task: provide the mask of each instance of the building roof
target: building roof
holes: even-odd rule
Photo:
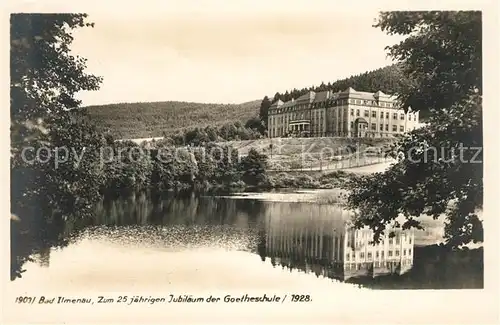
[[[397,98],[397,96],[392,95],[383,93],[383,92],[380,90],[373,94],[375,98],[379,99],[380,98],[391,100],[396,100]]]
[[[350,97],[359,99],[374,100],[375,100],[374,94],[369,92],[358,91],[351,87],[350,87],[345,90],[339,93],[340,94],[347,94],[349,98]]]
[[[294,106],[296,101],[293,99],[291,100],[286,102],[281,106],[279,106],[283,108],[290,107]]]
[[[305,94],[299,97],[296,101],[299,102],[306,102],[310,103],[314,100],[316,93],[314,91],[310,91]]]
[[[279,100],[277,101],[270,106],[270,108],[281,106],[283,103],[281,100]]]
[[[394,101],[398,97],[386,94],[379,90],[375,93],[360,91],[358,91],[351,87],[348,87],[346,90],[337,92],[335,93],[329,90],[319,92],[309,91],[296,99],[292,99],[284,103],[280,100],[271,105],[272,108],[278,107],[283,108],[292,107],[297,104],[312,103],[318,103],[323,102],[329,99],[335,100],[339,98],[348,98],[366,100],[376,101],[383,100]]]
[[[380,90],[374,93],[362,91],[358,91],[354,89],[350,86],[348,89],[342,92],[339,93],[342,94],[348,94],[348,97],[351,97],[356,99],[371,100],[381,100],[379,99],[388,100],[396,100],[397,98],[398,97],[392,95],[386,94],[381,91]]]
[[[356,98],[367,100],[376,100],[373,93],[357,91],[354,95],[353,93],[353,97]]]
[[[314,101],[315,103],[320,102],[326,101],[329,97],[329,93],[330,95],[331,91],[320,91],[322,92],[317,92],[315,95]]]

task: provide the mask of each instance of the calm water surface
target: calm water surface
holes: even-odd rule
[[[23,277],[12,282],[12,286],[20,292],[26,288],[57,291],[64,290],[77,291],[94,290],[116,292],[135,289],[139,291],[164,290],[193,290],[210,292],[214,290],[299,290],[318,290],[324,292],[334,290],[433,288],[479,288],[483,287],[482,268],[482,249],[459,252],[450,252],[436,245],[442,239],[442,225],[438,222],[427,222],[425,231],[398,231],[393,239],[387,238],[376,247],[369,244],[371,233],[365,230],[352,230],[349,226],[350,213],[336,206],[307,203],[273,202],[258,199],[206,196],[189,193],[178,195],[154,195],[143,193],[124,197],[103,200],[96,208],[94,219],[84,224],[76,222],[65,224],[65,234],[70,240],[66,247],[57,249],[48,247],[35,256],[34,262],[26,263]]]

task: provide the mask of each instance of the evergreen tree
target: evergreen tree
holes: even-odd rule
[[[260,120],[261,120],[264,126],[264,129],[267,129],[268,117],[268,112],[269,108],[271,105],[271,103],[268,97],[269,96],[265,96],[261,103],[259,113]]]

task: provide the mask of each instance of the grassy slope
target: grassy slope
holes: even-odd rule
[[[270,151],[269,148],[270,144],[273,144],[274,150],[274,154],[278,154],[287,155],[299,154],[307,150],[308,153],[315,153],[323,151],[327,153],[327,148],[330,148],[334,150],[347,145],[359,145],[368,147],[369,146],[373,146],[377,147],[386,145],[393,142],[394,138],[352,138],[330,137],[320,137],[316,138],[279,138],[238,141],[230,141],[225,144],[230,144],[235,148],[239,149],[243,154],[251,148],[255,148],[262,152]]]
[[[163,132],[172,133],[183,128],[214,126],[229,122],[239,121],[243,123],[253,116],[257,116],[261,100],[257,100],[239,104],[208,104],[170,101],[164,102],[112,104],[86,107],[91,118],[101,130],[108,130],[117,138],[145,138],[162,136]]]
[[[395,139],[391,138],[351,138],[326,137],[322,138],[280,138],[251,140],[226,142],[236,149],[241,155],[246,155],[251,148],[267,155],[270,159],[271,167],[281,169],[289,169],[300,168],[299,164],[305,164],[304,167],[317,167],[321,164],[325,169],[330,162],[330,157],[339,155],[343,155],[345,160],[349,156],[346,152],[341,153],[341,149],[350,146],[357,147],[356,151],[351,150],[353,154],[357,151],[361,152],[370,147],[383,148],[388,149]],[[370,157],[364,158],[364,155],[352,156],[358,163],[362,159],[370,159]],[[272,143],[272,153],[270,146]]]

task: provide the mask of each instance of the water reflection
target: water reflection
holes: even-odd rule
[[[97,204],[95,217],[93,221],[95,225],[116,225],[120,226],[135,225],[183,225],[187,226],[202,225],[219,225],[223,224],[241,226],[246,223],[256,223],[257,219],[264,213],[266,207],[264,202],[256,200],[235,200],[227,198],[204,196],[190,192],[183,192],[172,195],[156,193],[148,193],[133,194],[126,198],[106,199]]]
[[[394,230],[395,236],[390,239],[387,233],[378,244],[372,244],[373,232],[369,230],[355,230],[349,224],[351,214],[338,207],[325,205],[321,206],[310,204],[287,204],[271,203],[265,216],[266,232],[265,244],[266,250],[260,249],[259,254],[270,257],[272,265],[279,265],[283,267],[292,268],[343,281],[353,277],[368,276],[372,277],[389,274],[404,274],[413,267],[414,232],[409,230],[404,231]]]
[[[67,221],[61,231],[56,234],[59,239],[64,238],[65,245],[76,247],[83,240],[97,242],[101,245],[132,251],[138,249],[147,255],[162,252],[178,252],[186,254],[200,248],[248,252],[261,257],[263,270],[268,267],[282,268],[286,273],[296,270],[312,275],[374,288],[425,288],[482,287],[482,250],[462,252],[452,252],[434,245],[423,247],[419,243],[430,244],[429,229],[424,232],[394,229],[395,236],[391,238],[386,234],[378,244],[371,245],[372,231],[352,229],[348,223],[352,214],[336,206],[305,203],[273,202],[250,199],[236,199],[225,197],[211,197],[188,193],[174,195],[139,193],[126,198],[114,198],[104,200],[98,204],[93,219]],[[61,247],[48,240],[33,250],[34,261],[41,267],[51,269],[51,247]],[[223,263],[231,264],[230,253]],[[453,270],[458,267],[462,270],[458,273]],[[36,229],[31,229],[29,233],[36,233]],[[21,248],[24,242],[16,246]]]

